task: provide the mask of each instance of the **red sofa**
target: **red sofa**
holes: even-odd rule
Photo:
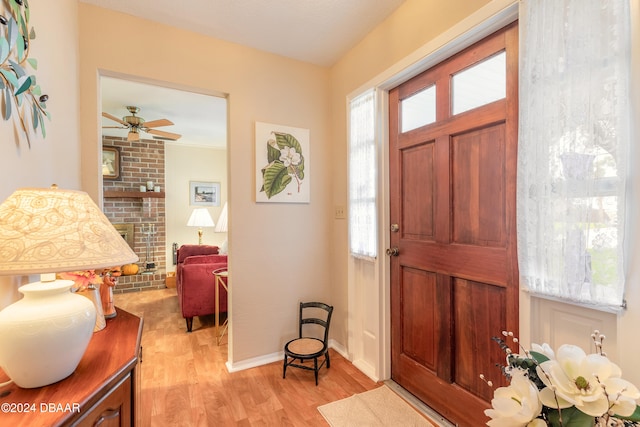
[[[227,255],[218,254],[218,247],[206,245],[182,245],[177,251],[176,286],[181,313],[186,320],[187,332],[192,332],[193,317],[215,313],[215,278],[213,271],[227,267]],[[227,313],[227,292],[221,285],[220,290],[220,313]]]

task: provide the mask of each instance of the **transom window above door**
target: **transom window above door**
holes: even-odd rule
[[[482,61],[451,75],[451,115],[459,114],[491,103],[506,97],[506,53],[502,51]],[[435,122],[438,107],[436,93],[436,85],[434,84],[405,98],[401,102],[400,116],[401,122],[401,132],[404,133]]]
[[[406,98],[401,101],[401,132],[406,132],[436,122],[436,86],[432,85]]]

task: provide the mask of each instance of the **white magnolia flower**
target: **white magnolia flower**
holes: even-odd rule
[[[556,359],[544,362],[537,368],[539,377],[547,387],[540,392],[540,399],[544,405],[553,408],[565,408],[573,405],[582,412],[595,417],[605,414],[609,409],[609,403],[614,404],[613,411],[619,415],[630,415],[635,409],[635,401],[640,395],[637,388],[633,384],[621,379],[621,371],[619,367],[600,354],[587,354],[579,347],[572,345],[563,345],[557,350]]]
[[[282,161],[285,167],[289,167],[291,165],[298,165],[301,160],[301,154],[296,152],[295,148],[291,147],[284,147],[280,150],[281,154],[279,160]]]
[[[544,421],[536,419],[541,413],[542,405],[538,396],[538,389],[528,378],[523,371],[515,369],[510,372],[512,377],[509,387],[501,387],[495,390],[494,397],[491,402],[493,408],[485,410],[485,414],[492,419],[486,425],[493,427],[540,427],[545,426]]]

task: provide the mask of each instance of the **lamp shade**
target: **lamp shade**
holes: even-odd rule
[[[50,189],[18,189],[0,205],[0,274],[9,275],[48,273],[105,268],[136,262],[138,257],[86,192],[59,189],[55,186]]]
[[[227,220],[227,204],[225,201],[225,203],[215,226],[215,227],[214,231],[219,233],[226,232],[228,231]]]
[[[207,227],[212,227],[215,225],[213,220],[207,208],[197,208],[193,210],[186,226]]]
[[[0,274],[13,275],[65,272],[75,270],[92,270],[120,265],[137,261],[138,257],[89,196],[83,192],[59,189],[55,186],[49,189],[19,189],[0,205]],[[97,313],[93,303],[89,299],[68,291],[75,282],[68,280],[54,280],[53,274],[39,282],[30,283],[19,288],[24,297],[0,311],[0,365],[8,376],[20,387],[33,388],[44,386],[62,380],[75,371],[86,349],[93,333]]]

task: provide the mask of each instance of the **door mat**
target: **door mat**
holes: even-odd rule
[[[318,410],[332,427],[384,426],[423,427],[433,427],[437,425],[431,422],[387,386],[381,387],[334,402],[319,406]]]

